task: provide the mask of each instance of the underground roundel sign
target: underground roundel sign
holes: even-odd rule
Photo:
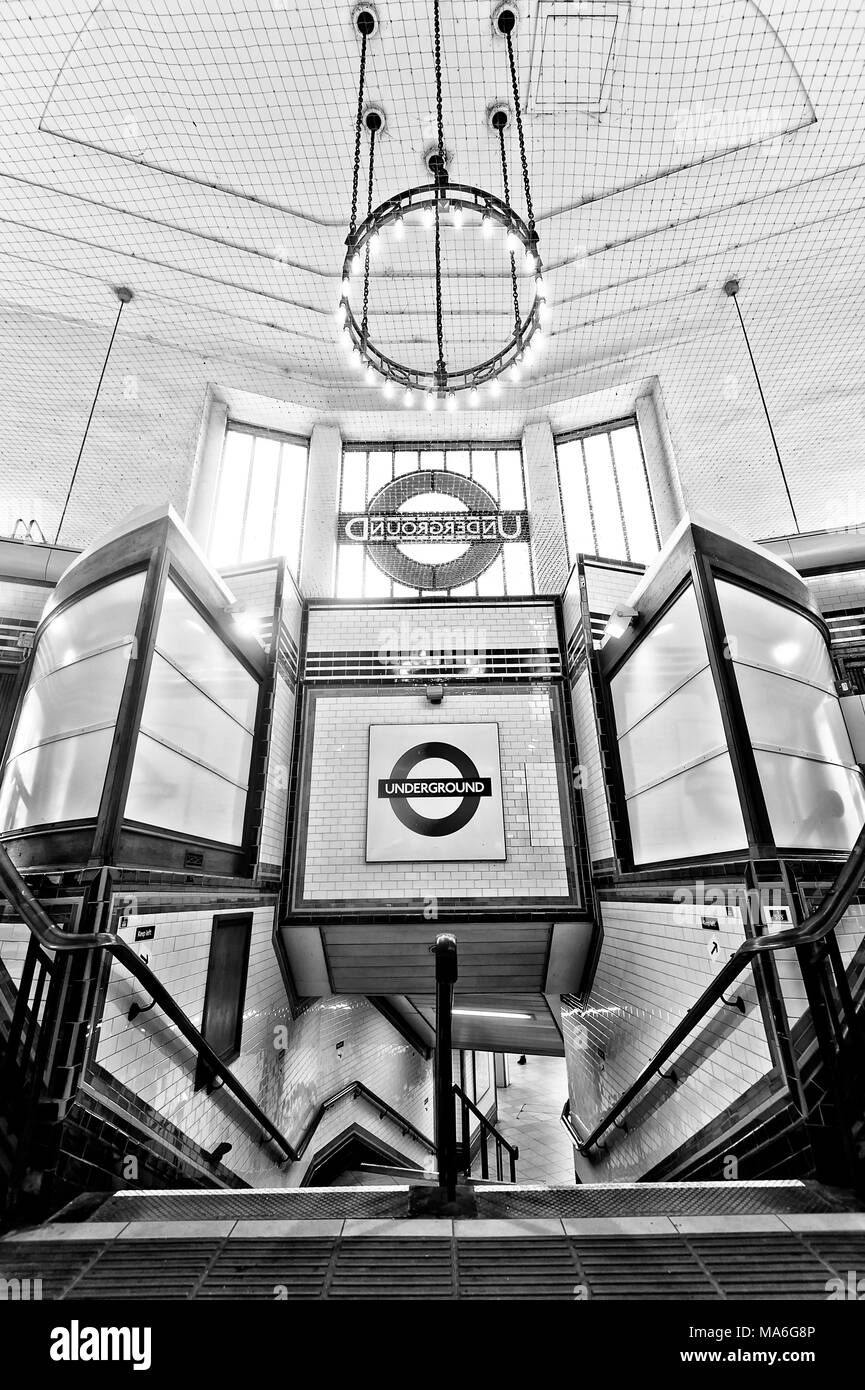
[[[470,478],[438,468],[404,474],[385,484],[371,499],[365,513],[339,513],[339,543],[362,545],[377,567],[396,582],[427,591],[459,587],[476,579],[497,559],[504,543],[527,541],[530,532],[526,510],[503,510],[487,490]]]
[[[369,732],[369,770],[367,816],[367,862],[502,860],[506,859],[498,727],[497,723],[432,725],[371,725]]]

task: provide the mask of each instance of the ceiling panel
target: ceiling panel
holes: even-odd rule
[[[438,931],[426,923],[384,926],[359,924],[320,927],[323,945],[334,992],[342,994],[408,994],[435,988],[435,963],[430,948]],[[551,932],[550,925],[501,923],[481,926],[461,925],[457,931],[460,987],[474,992],[485,989],[518,990],[543,989]]]
[[[536,992],[473,993],[458,985],[455,991],[454,1008],[474,1010],[471,1016],[455,1013],[453,1019],[453,1040],[455,1049],[491,1051],[532,1055],[564,1056],[562,1036],[544,995]],[[436,1016],[434,995],[412,995],[408,1001],[434,1029]],[[503,1013],[510,1017],[494,1017]]]

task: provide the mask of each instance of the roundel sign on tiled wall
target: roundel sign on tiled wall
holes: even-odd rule
[[[370,725],[369,748],[366,862],[501,860],[506,858],[498,724],[492,723]]]
[[[474,581],[496,560],[504,543],[528,541],[528,514],[523,510],[503,510],[489,492],[478,483],[457,473],[436,469],[407,474],[390,481],[372,497],[365,512],[340,514],[340,542],[364,545],[376,565],[395,582],[422,590],[451,589]]]

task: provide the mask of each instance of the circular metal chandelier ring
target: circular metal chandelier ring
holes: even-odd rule
[[[443,397],[459,391],[475,389],[496,378],[520,360],[540,327],[541,312],[546,296],[542,280],[537,235],[514,209],[496,195],[470,185],[433,183],[406,190],[388,199],[375,208],[347,239],[342,275],[343,287],[340,303],[344,312],[344,329],[354,350],[358,352],[364,363],[388,380],[410,391],[415,390]],[[515,236],[525,255],[531,257],[534,263],[535,295],[528,313],[501,349],[483,362],[454,372],[418,369],[408,366],[383,353],[364,332],[352,309],[346,287],[350,285],[353,270],[372,238],[413,212],[436,210],[478,214],[504,233]]]

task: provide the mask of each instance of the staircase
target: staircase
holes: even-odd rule
[[[834,1279],[845,1287],[849,1271],[865,1269],[865,1211],[855,1210],[846,1194],[798,1181],[741,1183],[606,1184],[563,1189],[498,1184],[473,1188],[477,1214],[467,1220],[410,1218],[410,1188],[405,1186],[208,1191],[127,1191],[75,1201],[50,1223],[0,1239],[0,1277],[42,1278],[44,1298],[57,1300],[142,1299],[185,1300],[365,1299],[704,1300],[827,1300]]]

